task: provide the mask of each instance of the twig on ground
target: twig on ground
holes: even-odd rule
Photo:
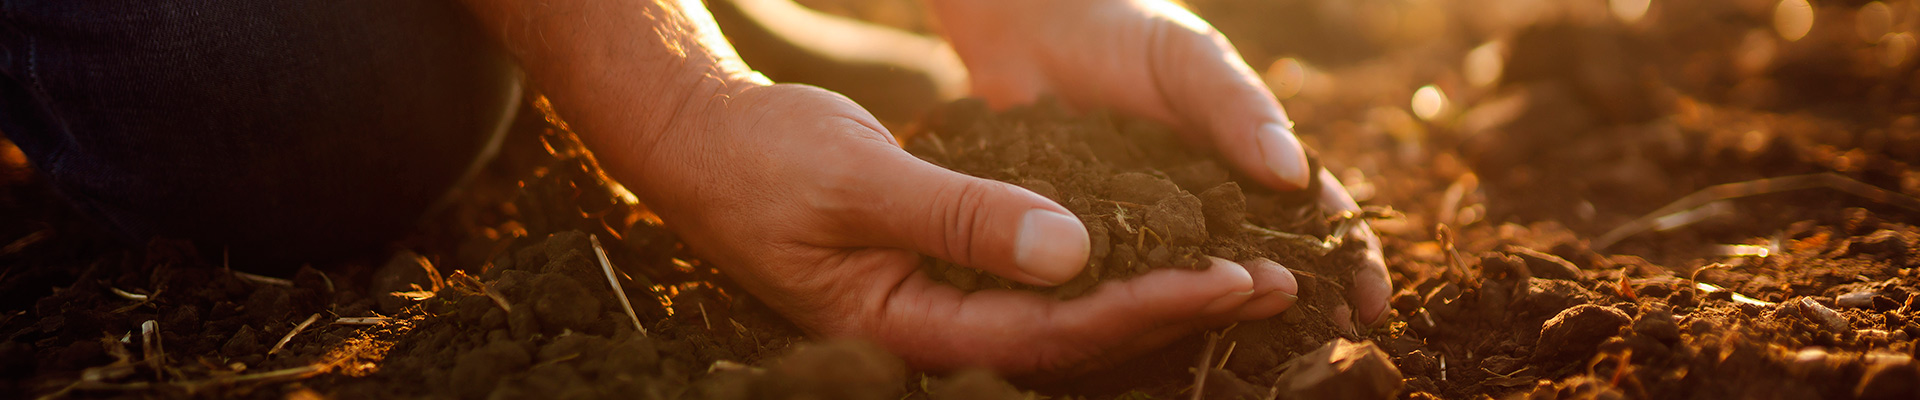
[[[695,302],[701,314],[704,325],[707,331],[712,331],[710,319],[706,310],[703,302]]]
[[[293,282],[287,279],[258,275],[240,271],[236,271],[230,270],[229,272],[239,279],[255,283],[276,286],[289,287],[293,286]]]
[[[61,390],[40,398],[43,399],[57,398],[74,390],[95,391],[139,391],[152,389],[156,387],[171,387],[180,389],[189,394],[198,393],[209,388],[244,383],[299,379],[314,376],[328,371],[336,365],[325,363],[257,373],[218,377],[192,381],[172,382],[168,383],[142,382],[114,383],[91,381],[78,381]]]
[[[1765,307],[1771,307],[1777,304],[1773,302],[1755,299],[1734,291],[1730,296],[1733,302]],[[1704,293],[1713,293],[1728,290],[1709,283],[1699,282],[1695,282],[1694,287]]]
[[[284,347],[293,337],[301,332],[311,324],[318,320],[321,314],[315,313],[305,320],[296,326],[290,331],[271,348],[267,354],[271,356]]]
[[[1207,340],[1200,361],[1194,371],[1195,375],[1195,382],[1193,386],[1192,399],[1199,400],[1203,398],[1204,386],[1206,382],[1206,377],[1212,366],[1212,354],[1216,346],[1218,340],[1224,335],[1212,333],[1206,334]]]
[[[1237,341],[1230,342],[1229,346],[1215,367],[1217,369],[1224,369],[1225,365],[1232,356],[1237,345]]]
[[[1813,174],[1768,178],[1710,186],[1683,197],[1653,212],[1615,228],[1593,241],[1592,248],[1596,250],[1604,249],[1626,238],[1651,230],[1673,229],[1691,222],[1687,219],[1698,218],[1701,213],[1715,212],[1714,205],[1722,201],[1758,195],[1817,188],[1827,188],[1882,203],[1920,212],[1920,199],[1907,195],[1873,186],[1835,173],[1817,173]]]
[[[336,320],[331,324],[338,325],[379,325],[393,321],[393,319],[388,317],[344,317]]]
[[[648,332],[641,324],[624,290],[615,277],[614,271],[606,254],[596,235],[588,235],[593,246],[599,261],[612,288],[624,311],[630,318],[637,331],[644,337],[648,336]]]

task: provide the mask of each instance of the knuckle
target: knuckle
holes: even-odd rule
[[[1004,190],[996,184],[985,180],[966,178],[961,178],[959,182],[950,184],[940,191],[935,203],[940,205],[935,212],[934,222],[940,226],[943,237],[940,244],[954,262],[967,265],[973,265],[976,258],[973,252],[973,241],[986,224],[989,200],[999,191]]]

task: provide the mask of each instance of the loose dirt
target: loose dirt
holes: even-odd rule
[[[1662,215],[1660,226],[1601,242],[1601,236],[1702,188],[1763,178],[1826,172],[1903,196],[1920,196],[1920,102],[1914,101],[1913,1],[1817,3],[1812,29],[1791,38],[1773,24],[1781,7],[1770,1],[1655,2],[1641,15],[1607,7],[1635,2],[1486,0],[1456,2],[1195,0],[1187,2],[1231,37],[1280,94],[1306,141],[1364,205],[1392,205],[1405,219],[1376,221],[1396,290],[1387,325],[1346,333],[1311,322],[1317,298],[1338,301],[1337,290],[1308,285],[1300,305],[1277,318],[1188,338],[1127,363],[1068,381],[1014,384],[980,371],[922,375],[866,344],[813,342],[695,257],[603,179],[566,133],[539,120],[527,121],[475,187],[394,251],[265,281],[238,274],[250,265],[225,263],[227,250],[171,241],[123,245],[65,206],[12,149],[0,154],[0,393],[55,397],[328,397],[1021,398],[1029,393],[1059,398],[1238,398],[1315,392],[1367,397],[1383,386],[1387,375],[1365,346],[1327,345],[1340,339],[1373,344],[1399,374],[1398,398],[1918,398],[1920,211],[1820,187],[1755,195]],[[1121,213],[1092,199],[1119,200],[1102,182],[1132,178],[1146,194],[1128,198],[1150,211],[1171,196],[1173,215],[1194,216],[1183,194],[1199,201],[1204,238],[1187,242],[1194,255],[1214,255],[1208,184],[1186,180],[1181,163],[1117,163],[1093,143],[1034,139],[1110,129],[1123,139],[1138,134],[1114,117],[1061,118],[1032,108],[1023,116],[938,117],[945,121],[988,120],[1026,136],[968,127],[930,128],[948,150],[971,148],[1001,162],[949,160],[915,143],[913,151],[950,167],[1004,181],[1044,180],[1065,204],[1078,192],[1096,220]],[[587,235],[599,237],[648,335],[634,330],[599,266]],[[1256,188],[1241,184],[1250,223],[1278,231],[1323,233],[1275,219]],[[1100,221],[1109,242],[1102,273],[1126,274],[1110,262],[1121,243],[1148,250],[1163,244]],[[1407,99],[1430,84],[1444,103],[1433,114],[1415,113]],[[1047,162],[1088,164],[1094,178],[1065,178]],[[1296,272],[1314,263],[1268,249]],[[1152,227],[1131,215],[1127,226],[1191,233],[1190,227]],[[387,318],[374,326],[334,323],[349,317]],[[318,320],[272,351],[302,320]],[[1008,162],[1017,148],[1026,148],[1027,163]],[[1133,144],[1147,154],[1175,147]],[[976,289],[1002,284],[980,275]]]
[[[1317,205],[1305,192],[1280,192],[1245,186],[1211,155],[1183,146],[1172,132],[1150,123],[1100,114],[1073,117],[1054,102],[996,113],[977,100],[964,100],[935,111],[907,144],[909,151],[930,162],[962,173],[1013,183],[1062,204],[1082,220],[1091,238],[1091,254],[1083,273],[1055,288],[1034,287],[938,260],[930,260],[926,269],[932,277],[968,290],[990,288],[1038,290],[1063,298],[1080,296],[1102,281],[1127,279],[1157,268],[1203,269],[1208,256],[1232,260],[1267,258],[1304,272],[1318,285],[1345,286],[1358,246],[1322,247],[1322,241],[1332,231],[1331,214]]]

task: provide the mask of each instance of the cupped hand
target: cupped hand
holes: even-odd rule
[[[1011,374],[1075,371],[1156,347],[1200,329],[1227,321],[1269,317],[1292,305],[1298,285],[1282,266],[1262,259],[1240,264],[1217,259],[1204,271],[1162,270],[1122,282],[1106,282],[1083,297],[1061,301],[1026,291],[991,290],[968,293],[932,280],[920,272],[921,253],[974,267],[1014,280],[1041,285],[1063,282],[1080,272],[1087,260],[1089,243],[1084,226],[1063,207],[1018,186],[961,175],[925,162],[901,150],[890,134],[860,107],[840,95],[804,85],[754,86],[725,95],[705,120],[683,126],[647,146],[633,146],[634,191],[699,254],[799,326],[817,335],[872,339],[906,358],[915,367],[939,370],[981,365]]]
[[[1293,133],[1293,125],[1274,96],[1223,35],[1189,11],[1167,0],[934,0],[933,9],[945,28],[944,33],[968,68],[973,92],[998,108],[1029,103],[1044,95],[1053,95],[1078,108],[1107,108],[1152,119],[1176,127],[1192,142],[1215,149],[1236,168],[1258,182],[1274,189],[1293,190],[1309,187],[1309,179],[1323,179],[1322,205],[1333,210],[1358,210],[1358,205],[1331,174],[1310,171],[1302,146]],[[1348,297],[1361,324],[1378,324],[1387,308],[1391,285],[1377,239],[1368,226],[1360,223],[1350,235],[1363,241],[1368,253],[1357,270]]]

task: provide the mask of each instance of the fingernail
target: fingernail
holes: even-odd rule
[[[1266,166],[1285,182],[1293,185],[1297,188],[1307,188],[1309,180],[1308,166],[1302,146],[1290,128],[1278,123],[1266,123],[1257,128],[1256,141]]]
[[[1088,235],[1080,220],[1071,216],[1045,209],[1034,209],[1027,212],[1023,217],[1016,242],[1015,262],[1022,272],[1053,285],[1069,280],[1079,273],[1087,259],[1090,247]]]

